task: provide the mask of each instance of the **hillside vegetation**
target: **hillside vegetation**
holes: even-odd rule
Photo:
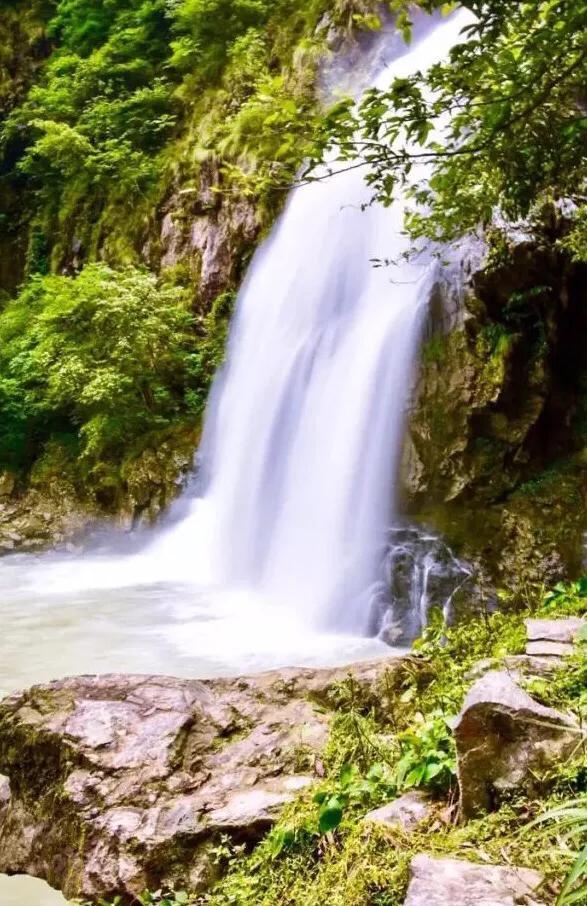
[[[2,76],[0,86],[0,285],[2,350],[0,368],[0,418],[4,427],[0,465],[24,479],[39,460],[47,474],[66,463],[77,488],[115,502],[124,462],[161,437],[199,424],[211,378],[221,359],[233,292],[253,243],[234,256],[233,274],[212,298],[201,298],[196,260],[177,260],[162,267],[159,241],[164,205],[180,206],[177,194],[197,199],[212,168],[214,174],[204,206],[213,211],[225,198],[250,199],[258,231],[271,221],[304,154],[304,138],[316,108],[315,65],[323,39],[316,37],[316,26],[326,9],[344,26],[351,22],[351,10],[327,0],[106,0],[31,0],[5,3],[0,13]]]

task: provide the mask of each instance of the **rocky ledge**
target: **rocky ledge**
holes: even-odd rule
[[[200,681],[148,676],[91,676],[58,681],[5,699],[0,705],[0,795],[0,872],[28,874],[43,878],[67,896],[95,899],[119,894],[129,904],[140,891],[174,883],[199,891],[214,880],[215,868],[212,850],[224,834],[236,842],[252,845],[270,828],[286,803],[320,771],[319,755],[327,739],[331,703],[341,682],[350,675],[363,696],[381,701],[383,692],[406,663],[398,658],[327,670],[284,670],[249,678]]]

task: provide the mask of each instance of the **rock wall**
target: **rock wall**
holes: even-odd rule
[[[585,401],[587,312],[584,305],[585,266],[574,264],[557,249],[556,240],[565,223],[552,209],[536,232],[501,231],[488,248],[479,241],[462,243],[451,251],[449,264],[439,269],[409,424],[403,467],[406,512],[415,520],[440,530],[459,553],[480,562],[489,580],[508,586],[549,581],[576,574],[581,569],[585,503],[587,496]]]
[[[186,484],[192,469],[197,430],[179,432],[156,447],[148,448],[135,458],[127,461],[123,467],[124,493],[107,507],[93,496],[87,493],[68,477],[66,468],[60,473],[56,462],[48,472],[42,469],[33,472],[24,486],[9,472],[0,473],[0,554],[21,550],[25,551],[78,546],[106,525],[109,530],[126,531],[152,523],[162,511],[166,510]]]

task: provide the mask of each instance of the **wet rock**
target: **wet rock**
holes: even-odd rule
[[[364,820],[367,824],[374,824],[390,828],[398,828],[408,833],[430,817],[433,812],[433,808],[429,798],[425,793],[414,791],[408,793],[389,803],[365,815]]]
[[[27,550],[35,550],[54,546],[65,539],[71,540],[80,537],[99,521],[99,511],[90,501],[81,501],[73,486],[68,481],[51,478],[43,487],[32,486],[22,494],[14,495],[0,508],[0,553],[18,549]]]
[[[435,858],[422,854],[414,858],[410,867],[410,879],[405,906],[510,906],[527,902],[537,903],[536,892],[544,880],[540,874],[530,869],[507,866],[497,866],[481,865],[462,860]]]
[[[563,643],[569,645],[573,645],[579,632],[587,625],[586,620],[579,618],[567,618],[563,619],[527,619],[525,622],[527,633],[529,643],[545,641],[556,643]]]
[[[438,535],[410,525],[400,525],[392,528],[388,534],[385,564],[385,579],[374,591],[371,606],[371,629],[390,645],[407,645],[421,635],[427,624],[430,609],[434,607],[441,609],[446,619],[451,620],[454,601],[460,592],[471,595],[475,584],[475,575],[470,565],[459,560]]]
[[[505,794],[522,790],[533,796],[539,788],[541,775],[562,759],[568,758],[577,748],[582,738],[581,730],[574,718],[545,707],[534,700],[518,686],[507,672],[490,671],[470,689],[454,728],[457,751],[462,816],[469,817],[497,807]]]
[[[0,769],[12,782],[12,802],[0,834],[0,872],[25,873],[43,878],[70,898],[109,899],[119,893],[129,905],[140,891],[172,884],[196,890],[206,888],[218,870],[209,850],[227,833],[235,842],[253,844],[272,826],[284,805],[313,780],[309,773],[328,736],[328,698],[350,671],[346,668],[329,670],[286,670],[249,678],[202,681],[143,676],[82,677],[56,682],[12,696],[0,703]],[[386,675],[402,666],[401,658],[350,667],[358,694],[380,698]]]

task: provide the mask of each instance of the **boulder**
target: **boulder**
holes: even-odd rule
[[[542,875],[533,870],[508,866],[479,865],[463,860],[435,858],[422,854],[414,858],[410,867],[410,879],[405,906],[511,906],[525,902],[537,903],[535,892],[543,881]]]
[[[545,678],[552,677],[564,665],[559,657],[545,656],[538,656],[525,654],[508,656],[503,659],[503,666],[512,674],[514,678],[521,676],[533,678]],[[492,667],[495,668],[495,662]]]
[[[429,818],[433,812],[433,808],[428,796],[420,791],[412,791],[391,802],[365,815],[364,820],[367,824],[375,824],[386,828],[399,829],[407,833],[411,832],[420,824]]]
[[[285,804],[313,780],[312,771],[328,735],[330,695],[351,672],[358,692],[381,699],[380,689],[388,673],[403,664],[396,658],[331,670],[286,670],[249,678],[200,681],[148,676],[116,676],[82,677],[59,681],[11,696],[0,703],[0,770],[8,779],[0,783],[0,810],[11,786],[12,795],[0,833],[0,873],[23,873],[43,878],[68,897],[94,900],[120,895],[125,906],[144,890],[173,884],[196,891],[206,888],[218,871],[211,850],[225,834],[238,843],[253,844],[272,826]]]
[[[566,618],[564,619],[527,619],[525,622],[528,641],[530,643],[546,642],[573,645],[579,632],[587,625],[587,622],[581,618]]]
[[[467,696],[462,710],[454,726],[457,754],[462,816],[469,817],[497,807],[505,794],[522,790],[532,796],[539,787],[541,775],[558,762],[571,756],[580,744],[583,734],[574,718],[539,704],[517,685],[507,672],[491,671],[473,685]]]

